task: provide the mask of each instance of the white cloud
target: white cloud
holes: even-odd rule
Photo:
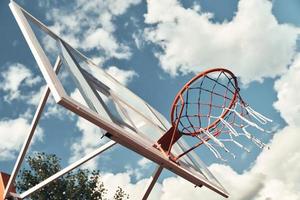
[[[51,5],[51,3],[55,2],[53,3],[57,4],[57,0],[44,0],[42,1],[38,1],[37,4],[40,8],[46,8],[44,7],[49,8]]]
[[[294,62],[293,63],[289,69],[288,72],[283,75],[280,79],[276,81],[275,85],[275,89],[278,93],[277,95],[278,99],[274,104],[275,108],[280,111],[281,116],[285,119],[287,123],[291,125],[295,125],[299,124],[300,120],[300,95],[299,91],[300,85],[299,79],[300,75],[300,54],[298,54],[295,58]]]
[[[152,161],[151,161],[146,158],[143,158],[138,161],[138,165],[142,168],[147,168],[148,167],[151,162],[152,164]]]
[[[50,95],[48,97],[45,108],[43,112],[44,117],[48,118],[53,117],[54,117],[61,120],[70,119],[74,119],[74,117],[75,115],[70,111],[64,107],[56,103],[50,91]],[[33,91],[25,98],[27,99],[26,103],[30,105],[36,106],[40,103],[42,96],[44,93],[46,89],[46,86],[42,86],[38,91]],[[29,108],[30,112],[33,112],[30,110]],[[31,116],[29,115],[27,114],[27,116]]]
[[[125,12],[131,5],[135,5],[141,2],[140,0],[125,0],[127,1],[121,0],[111,0],[107,1],[108,6],[111,12],[115,15],[120,15],[124,13],[125,13]]]
[[[0,85],[0,89],[1,89],[9,94],[4,96],[4,99],[9,102],[15,99],[23,99],[27,98],[25,96],[21,94],[20,87],[22,86],[26,86],[31,87],[41,81],[41,78],[37,76],[34,76],[30,70],[25,66],[22,64],[18,63],[14,63],[14,64],[9,65],[8,69],[1,74],[3,75],[1,75],[3,79]]]
[[[70,164],[71,163],[77,160],[91,152],[105,143],[108,142],[108,138],[102,138],[103,134],[107,133],[106,132],[95,125],[82,118],[78,118],[78,120],[76,124],[76,127],[80,130],[81,134],[82,134],[80,138],[77,138],[75,142],[71,145],[71,157],[69,160]],[[87,168],[94,169],[97,167],[97,161],[98,160],[94,159],[85,164],[86,169]]]
[[[61,105],[54,103],[50,104],[49,103],[44,115],[46,118],[54,117],[60,120],[65,120],[69,119],[70,120],[74,120],[75,116],[75,114],[64,107],[61,106]]]
[[[108,188],[108,199],[112,199],[114,193],[117,189],[118,185],[119,186],[128,194],[129,194],[129,198],[132,200],[138,200],[142,199],[144,193],[145,187],[148,183],[149,179],[143,179],[135,183],[132,183],[130,173],[126,172],[124,173],[116,173],[118,174],[107,173],[103,174],[101,179],[103,182],[105,187]],[[156,184],[153,191],[150,196],[149,200],[155,200],[160,199],[161,194],[160,185],[161,184]]]
[[[147,177],[147,174],[145,174],[150,168],[150,166],[153,166],[153,162],[145,158],[143,158],[139,160],[137,164],[138,164],[138,167],[131,167],[133,166],[129,164],[125,165],[126,173],[131,177],[133,177],[136,178],[134,179],[139,181],[144,178]]]
[[[138,75],[135,71],[129,70],[123,70],[118,68],[114,66],[112,66],[105,70],[109,74],[121,83],[121,84],[126,85],[136,76],[138,76]]]
[[[238,9],[234,18],[230,22],[218,23],[213,23],[211,19],[213,14],[203,13],[199,14],[196,10],[185,8],[175,0],[167,0],[163,1],[148,1],[148,11],[145,17],[145,22],[149,24],[153,24],[154,28],[149,28],[145,30],[146,37],[154,43],[159,45],[162,49],[157,55],[164,70],[172,75],[191,72],[196,73],[208,68],[217,67],[227,67],[243,79],[244,84],[254,80],[262,81],[264,77],[274,77],[279,75],[286,71],[287,65],[291,62],[295,52],[296,39],[300,31],[300,29],[286,24],[279,24],[272,13],[272,2],[265,0],[241,0],[238,4]]]
[[[116,40],[112,35],[111,33],[106,31],[102,29],[96,29],[98,30],[93,30],[85,39],[84,45],[82,46],[86,49],[84,50],[89,50],[95,48],[99,50],[104,49],[109,56],[119,58],[129,58],[131,54],[130,55],[129,49],[128,47],[122,44],[118,44]],[[94,45],[97,44],[97,46]]]
[[[10,160],[14,159],[17,154],[17,152],[21,147],[29,130],[30,126],[30,124],[26,119],[22,118],[18,118],[14,119],[9,119],[1,120],[0,123],[0,139],[1,143],[0,150],[0,160]],[[35,140],[42,140],[43,132],[42,128],[37,128],[33,142],[33,144]]]
[[[161,182],[163,183],[157,182],[149,197],[149,200],[167,200],[171,199],[176,200],[192,200],[205,197],[206,200],[217,200],[221,199],[221,196],[204,187],[200,188],[199,187],[195,188],[194,185],[180,177],[168,177]],[[235,191],[231,195],[230,199],[235,200],[253,200],[256,193],[263,187],[262,180],[264,180],[264,176],[260,174],[255,175],[251,174],[242,175],[238,174],[228,166],[220,165],[216,164],[210,167],[215,174],[220,177],[229,190]],[[141,199],[144,194],[145,190],[149,183],[149,178],[143,179],[138,181],[134,183],[132,179],[133,174],[129,171],[124,171],[126,172],[114,174],[110,173],[105,173],[101,176],[105,186],[109,191],[108,195],[112,196],[114,191],[116,190],[118,186],[122,187],[130,196],[130,199]],[[149,177],[152,174],[148,174]]]
[[[260,173],[266,176],[265,186],[262,191],[260,195],[266,197],[274,197],[271,199],[300,199],[300,193],[299,189],[300,185],[300,177],[299,173],[297,173],[300,169],[300,162],[299,164],[300,153],[297,142],[300,138],[299,135],[300,127],[295,127],[289,126],[284,129],[275,135],[270,150],[264,150],[259,156],[255,165],[252,170],[253,173]],[[271,193],[272,190],[278,192]]]
[[[286,183],[279,180],[274,179],[266,183],[267,184],[256,198],[258,200],[278,200],[276,199],[285,200],[299,200],[299,193],[298,191],[288,190],[288,189],[285,184]]]
[[[90,58],[93,62],[94,63],[98,66],[102,66],[103,62],[105,61],[103,57],[99,56],[94,56]]]
[[[37,91],[32,92],[31,96],[30,94],[30,98],[27,103],[33,105],[38,105],[42,97],[42,95],[44,92],[46,88],[46,86],[43,86]]]
[[[91,53],[90,57],[97,57],[103,59],[107,59],[113,57],[121,59],[128,59],[131,55],[130,48],[121,42],[117,40],[114,34],[116,27],[113,22],[114,18],[123,14],[127,11],[127,9],[133,5],[140,3],[140,0],[128,0],[108,1],[98,0],[86,2],[87,1],[78,0],[72,5],[76,5],[74,7],[65,9],[56,9],[50,10],[47,14],[48,19],[55,23],[51,27],[52,30],[57,33],[74,47],[85,51],[98,50]],[[46,44],[46,47],[52,47],[52,44],[47,45],[47,40],[45,40]]]

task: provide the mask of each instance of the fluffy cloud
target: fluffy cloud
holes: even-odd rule
[[[131,54],[129,47],[118,41],[114,35],[116,28],[113,22],[114,18],[125,13],[130,6],[138,4],[141,0],[128,0],[124,1],[120,0],[116,1],[105,1],[101,0],[89,1],[77,0],[70,9],[70,4],[64,9],[52,9],[47,14],[47,19],[54,22],[52,29],[73,46],[75,47],[91,53],[90,57],[93,57],[98,60],[103,60],[114,57],[114,58],[125,59],[129,58]],[[46,40],[46,47],[51,47],[51,40]],[[97,51],[90,51],[95,50]]]
[[[145,29],[147,39],[160,46],[162,51],[156,53],[163,69],[172,75],[191,72],[196,73],[208,68],[224,66],[234,71],[242,80],[245,83],[255,80],[261,81],[266,77],[274,77],[279,75],[286,71],[288,65],[292,61],[295,51],[296,40],[299,33],[300,29],[287,24],[279,24],[272,13],[272,2],[265,0],[241,0],[238,4],[238,10],[234,18],[230,22],[216,23],[212,22],[212,14],[208,13],[199,13],[196,9],[184,8],[177,0],[167,0],[163,1],[148,1],[148,11],[145,17],[145,22],[149,24],[153,24],[154,28]]]
[[[124,85],[127,85],[135,76],[139,76],[138,75],[135,71],[129,70],[123,70],[118,68],[114,66],[112,66],[110,67],[105,71],[117,80]]]
[[[167,200],[171,199],[178,200],[189,200],[201,198],[205,195],[205,199],[214,200],[219,200],[221,196],[204,187],[202,188],[195,188],[194,185],[179,177],[170,177],[164,179],[161,183],[157,182],[155,186],[149,197],[149,200]],[[260,191],[263,186],[262,181],[263,183],[264,177],[262,174],[256,174],[254,175],[249,173],[241,175],[237,173],[228,166],[214,164],[210,168],[220,179],[226,185],[227,189],[235,191],[231,196],[230,199],[237,200],[253,200],[256,193]],[[130,196],[130,199],[141,199],[149,182],[149,179],[142,179],[133,184],[132,180],[132,176],[135,175],[130,172],[132,171],[125,171],[127,172],[114,174],[110,173],[105,173],[102,175],[102,179],[106,187],[109,188],[109,195],[111,196],[118,186],[122,187]],[[256,183],[250,185],[249,183]]]
[[[297,142],[300,137],[299,135],[300,127],[287,127],[276,134],[272,141],[269,145],[271,149],[264,149],[257,159],[253,167],[249,171],[245,171],[241,174],[236,173],[233,169],[228,166],[216,164],[209,167],[214,174],[225,187],[229,191],[231,200],[278,200],[276,199],[296,200],[300,200],[300,194],[299,190],[300,184],[299,180],[300,178],[299,172],[300,166],[299,159],[300,153]],[[161,190],[163,191],[161,198],[161,200],[170,199],[183,200],[196,199],[205,196],[207,200],[216,200],[220,199],[220,196],[206,188],[196,189],[191,184],[177,177],[171,177],[173,178],[168,178],[163,181]]]
[[[248,184],[251,183],[259,183],[263,178],[261,175],[253,176],[249,174],[243,175],[238,174],[228,166],[220,165],[212,165],[210,168],[216,176],[218,176],[222,182],[231,193],[230,199],[239,200],[253,200],[253,194],[260,190],[262,184]],[[191,184],[185,180],[181,178],[176,177],[172,177],[164,180],[162,184],[162,188],[163,194],[162,192],[161,200],[174,199],[178,200],[189,199],[196,199],[200,198],[204,196],[207,197],[204,199],[215,200],[219,200],[220,196],[206,188],[196,188]]]
[[[144,193],[145,187],[148,184],[149,180],[147,179],[142,179],[135,183],[132,183],[130,173],[126,172],[124,173],[120,173],[114,174],[110,173],[106,173],[102,175],[102,180],[106,188],[108,188],[108,199],[112,199],[113,196],[115,191],[116,191],[118,186],[125,190],[126,193],[129,194],[130,199],[134,200],[138,200],[142,199]],[[151,197],[148,199],[152,199],[155,200],[160,199],[161,193],[161,189],[160,184],[156,184],[153,191],[152,190]]]
[[[22,77],[23,76],[18,74],[25,74],[26,76],[23,81],[18,80],[18,86],[9,86],[12,88],[10,93],[15,93],[19,94],[19,100],[23,100],[23,103],[27,104],[28,109],[22,116],[26,115],[26,119],[32,118],[33,110],[31,109],[36,109],[37,105],[40,103],[42,96],[46,90],[46,83],[40,84],[42,82],[42,78],[39,76],[34,76],[32,72],[28,68],[21,64],[17,64],[21,66],[19,70],[13,69],[14,65],[7,70],[11,73],[4,72],[6,78],[4,80],[5,85],[10,85],[14,80],[18,78],[18,76]],[[72,119],[75,115],[60,105],[56,104],[56,103],[50,91],[50,93],[46,105],[44,109],[43,114],[46,118],[54,117],[58,118],[62,120],[67,117]],[[63,71],[61,75],[61,80],[65,79],[66,75]],[[8,95],[4,96],[5,100]],[[15,79],[15,73],[19,73],[16,75]],[[23,88],[24,85],[27,88]],[[13,73],[9,71],[14,71]],[[11,74],[7,76],[6,74]],[[31,87],[34,85],[36,87]]]
[[[25,101],[28,105],[37,105],[37,98],[34,90],[33,92],[32,87],[41,82],[41,78],[38,76],[34,76],[32,72],[28,68],[22,64],[18,63],[14,63],[12,64],[6,64],[7,68],[6,71],[2,72],[1,77],[0,90],[4,91],[3,95],[4,99],[8,102],[15,100],[21,100]],[[10,160],[14,159],[18,151],[23,143],[25,138],[28,133],[30,127],[30,123],[28,119],[32,118],[30,107],[26,112],[20,115],[19,118],[9,119],[4,119],[0,120],[0,141],[2,141],[0,148],[0,160]],[[37,140],[42,140],[43,133],[42,129],[38,127],[33,142]],[[24,88],[29,89],[25,92]]]
[[[299,189],[300,185],[300,176],[298,172],[300,169],[300,162],[299,164],[300,153],[297,142],[300,137],[299,135],[300,127],[288,126],[282,130],[275,135],[272,142],[270,146],[272,148],[269,150],[264,150],[258,157],[255,165],[252,169],[252,173],[260,173],[267,177],[264,184],[265,186],[261,192],[260,196],[268,197],[271,199],[300,199],[300,193]],[[271,191],[278,191],[273,194]]]
[[[295,58],[294,62],[293,63],[287,73],[284,74],[280,79],[276,81],[275,86],[275,90],[279,93],[277,94],[278,100],[274,105],[275,108],[280,111],[281,116],[291,125],[295,125],[299,124],[300,120],[300,95],[299,91],[300,85],[299,81],[300,73],[300,54],[298,54]]]
[[[71,146],[71,157],[69,160],[70,164],[71,163],[77,160],[91,152],[102,145],[103,144],[107,142],[109,140],[106,138],[101,138],[105,132],[105,131],[101,129],[97,126],[93,124],[82,118],[78,118],[78,120],[76,124],[76,127],[80,130],[81,134],[82,134],[80,138],[76,139],[76,140]],[[97,166],[97,159],[94,159],[90,161],[85,165],[86,168],[95,169]]]
[[[108,0],[107,3],[108,7],[112,14],[113,13],[115,15],[120,15],[124,13],[125,13],[125,12],[131,5],[135,5],[141,2],[139,1],[141,0],[124,0],[126,1],[122,0]]]
[[[21,147],[29,130],[30,126],[29,122],[25,119],[20,117],[20,118],[13,119],[3,120],[0,121],[0,139],[1,143],[0,150],[0,160],[11,160],[15,158],[17,152]],[[34,140],[39,139],[37,140],[42,140],[43,132],[42,128],[38,128],[36,133],[35,136]]]
[[[137,167],[133,167],[133,166],[129,164],[125,165],[126,172],[129,177],[130,175],[130,178],[133,178],[137,180],[140,180],[148,176],[145,176],[145,174],[150,168],[153,164],[153,162],[145,158],[141,158],[143,159],[138,160],[137,164],[139,165]]]
[[[300,200],[300,193],[299,189],[300,185],[299,165],[300,152],[297,144],[300,138],[299,134],[300,128],[290,126],[277,133],[270,144],[270,149],[264,149],[259,156],[251,169],[240,174],[234,171],[231,167],[219,164],[212,164],[209,168],[212,172],[226,188],[229,191],[231,200],[275,200],[279,199],[290,200]],[[179,177],[170,177],[163,180],[162,183],[157,183],[149,198],[151,200],[166,200],[170,199],[179,200],[191,200],[205,197],[206,200],[217,200],[221,199],[220,195],[204,187],[195,189],[194,185]],[[114,191],[117,186],[121,186],[125,191],[129,193],[131,199],[140,199],[146,186],[148,179],[143,179],[134,184],[131,179],[133,175],[130,170],[123,173],[114,174],[108,173],[103,175],[105,184],[109,190]]]
[[[147,168],[151,162],[151,161],[146,158],[143,158],[138,161],[138,165],[142,168]]]
[[[10,102],[11,101],[15,99],[22,99],[26,98],[25,96],[21,95],[20,87],[22,86],[26,86],[30,87],[40,82],[41,78],[37,76],[34,76],[30,70],[25,66],[19,63],[15,63],[10,65],[6,71],[2,72],[2,80],[0,85],[0,89],[8,93],[4,97],[5,100]]]

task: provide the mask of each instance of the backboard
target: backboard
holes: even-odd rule
[[[204,186],[216,192],[225,197],[228,197],[228,193],[212,174],[198,156],[193,151],[178,160],[178,163],[172,161],[167,157],[163,153],[153,146],[158,139],[170,128],[170,124],[166,118],[141,98],[124,86],[85,56],[52,31],[46,26],[14,2],[12,0],[10,7],[27,42],[54,98],[56,102],[67,109],[91,122],[107,132],[106,136],[120,144],[151,160],[160,166],[171,171],[197,186]],[[50,52],[43,47],[42,41],[38,40],[40,36],[33,30],[39,30],[54,41],[56,51]],[[187,143],[182,139],[172,147],[176,154],[180,154],[189,148]],[[60,71],[57,75],[50,60],[57,57],[61,60],[61,67]]]

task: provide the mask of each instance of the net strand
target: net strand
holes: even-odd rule
[[[227,161],[224,159],[223,158],[219,152],[213,145],[209,143],[205,140],[204,140],[200,137],[197,135],[196,137],[201,140],[203,144],[207,146],[208,148],[214,155],[217,159],[221,159],[223,161]]]

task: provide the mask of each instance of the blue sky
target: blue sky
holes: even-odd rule
[[[106,1],[97,0],[86,3],[80,0],[71,3],[66,1],[38,1],[34,4],[25,0],[17,2],[33,15],[49,26],[63,38],[93,60],[108,72],[112,74],[169,119],[170,106],[176,94],[183,84],[199,72],[212,67],[225,66],[236,74],[242,84],[242,95],[250,105],[274,120],[273,127],[277,127],[273,135],[261,135],[261,139],[271,148],[262,150],[250,144],[253,151],[249,154],[239,153],[236,158],[224,163],[214,158],[213,154],[206,153],[200,156],[231,195],[230,199],[299,199],[299,160],[300,150],[296,142],[299,138],[300,106],[299,84],[298,79],[300,72],[299,36],[300,30],[300,2],[296,0],[285,1],[281,0],[269,1],[265,0],[191,1],[182,1],[170,0],[145,2],[140,0]],[[0,170],[10,173],[34,112],[40,90],[45,82],[13,16],[8,6],[9,1],[0,1],[0,33],[1,37],[0,74],[0,153]],[[51,100],[47,107],[29,154],[35,151],[54,153],[61,157],[64,167],[73,160],[82,156],[98,146],[101,132],[95,127],[58,107]],[[124,147],[118,146],[106,152],[96,160],[88,163],[86,167],[101,169],[106,184],[113,192],[113,187],[120,185],[131,194],[133,200],[141,190],[143,185],[152,172],[154,165]],[[168,172],[164,172],[151,197],[153,199],[193,199],[206,195],[208,200],[221,198],[207,189],[194,189],[192,185]],[[184,187],[185,192],[179,192]]]

